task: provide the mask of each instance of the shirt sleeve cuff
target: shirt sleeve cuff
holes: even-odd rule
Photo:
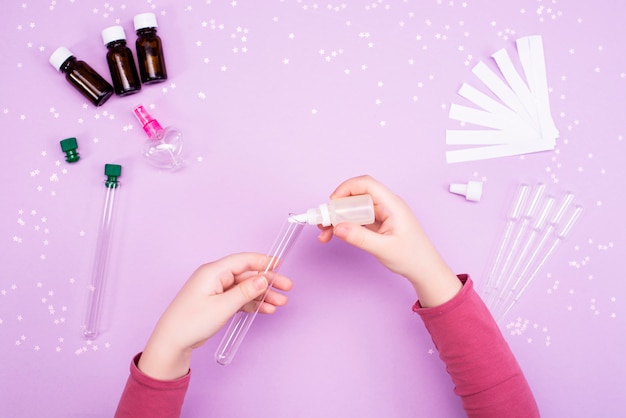
[[[450,300],[438,306],[430,308],[423,308],[418,299],[412,307],[413,312],[417,313],[421,316],[436,316],[441,315],[453,310],[467,298],[467,296],[473,288],[473,282],[468,274],[459,274],[457,277],[463,285],[461,291]]]
[[[152,389],[161,390],[186,389],[189,383],[191,374],[191,369],[185,376],[172,380],[159,380],[151,377],[143,373],[138,367],[138,362],[141,357],[142,353],[138,353],[133,359],[131,363],[130,370],[131,376],[139,383]]]

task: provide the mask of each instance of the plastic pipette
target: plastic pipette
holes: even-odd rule
[[[564,214],[569,207],[574,197],[573,193],[568,192],[563,197],[560,205],[543,234],[537,246],[519,274],[516,284],[510,291],[511,296],[515,294],[517,284],[521,283],[526,274],[533,264],[546,243],[556,230]],[[493,312],[496,319],[499,319],[505,315],[498,315],[495,309]]]
[[[501,318],[505,316],[519,299],[524,292],[536,276],[539,271],[554,252],[559,243],[567,237],[573,226],[577,221],[582,213],[582,206],[576,206],[573,214],[561,230],[556,236],[550,247],[531,274],[526,282],[519,290],[514,298],[501,316]]]
[[[518,188],[510,209],[504,233],[500,244],[498,248],[496,257],[488,275],[487,283],[484,289],[485,298],[488,305],[493,298],[494,298],[498,288],[499,279],[497,274],[500,270],[500,265],[512,234],[514,228],[520,216],[521,209],[528,194],[529,188],[527,184],[521,183]]]
[[[521,239],[522,239],[531,220],[534,216],[539,204],[541,198],[545,189],[545,184],[540,183],[535,186],[534,193],[527,208],[526,212],[521,219],[522,221],[517,234],[515,237],[510,250],[508,253],[501,270],[502,279],[506,278],[506,273],[513,255],[516,251]]]
[[[522,261],[523,261],[532,245],[536,236],[542,230],[555,201],[553,196],[547,197],[544,205],[538,217],[532,227],[530,235],[524,247],[513,268],[512,267],[510,277],[515,278]],[[519,274],[512,287],[515,289],[518,285],[521,279]]]
[[[115,207],[116,197],[116,191],[120,184],[118,179],[121,175],[122,166],[106,163],[104,173],[107,177],[105,183],[106,191],[103,210],[100,222],[97,239],[95,255],[91,279],[88,289],[88,299],[85,319],[82,329],[82,333],[83,337],[89,340],[95,339],[99,334],[99,325],[103,294],[105,283],[112,228],[112,221]]]
[[[536,187],[525,214],[524,215],[518,232],[511,248],[507,256],[507,258],[500,274],[504,284],[500,287],[497,298],[492,307],[492,312],[496,312],[499,306],[504,300],[508,292],[508,288],[513,278],[514,270],[516,267],[515,265],[511,271],[508,271],[509,263],[515,259],[519,260],[523,255],[517,255],[518,246],[521,245],[522,239],[526,233],[527,228],[531,225],[531,222],[535,216],[540,204],[545,188],[545,184],[539,183]],[[531,239],[532,235],[532,228],[528,238]]]
[[[230,364],[239,348],[266,297],[273,283],[273,275],[265,275],[269,282],[267,289],[261,298],[256,302],[256,306],[254,310],[250,312],[241,310],[234,315],[229,324],[215,354],[215,358],[218,363],[224,365]],[[293,246],[303,228],[307,224],[289,219],[284,224],[277,238],[268,254],[270,258],[267,265],[262,274],[266,274],[269,272],[277,272],[281,262],[283,262],[288,252]]]

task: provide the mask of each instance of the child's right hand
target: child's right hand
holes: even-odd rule
[[[366,226],[344,223],[323,229],[318,239],[322,242],[329,242],[333,235],[372,254],[388,269],[407,278],[414,287],[423,307],[434,307],[446,302],[456,295],[462,286],[459,280],[442,259],[410,209],[403,200],[380,183],[369,176],[360,176],[348,180],[339,185],[331,195],[331,199],[364,194],[369,194],[373,198],[376,219],[374,224]]]

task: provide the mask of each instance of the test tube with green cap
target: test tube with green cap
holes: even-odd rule
[[[120,185],[118,178],[121,176],[122,166],[114,164],[106,164],[104,170],[106,178],[104,183],[105,187],[105,196],[103,210],[100,220],[91,279],[88,288],[88,295],[85,319],[81,329],[83,337],[88,340],[94,340],[99,334],[99,329],[103,295],[104,291],[112,230],[112,223],[116,202],[116,192]]]

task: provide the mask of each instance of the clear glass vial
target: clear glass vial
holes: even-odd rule
[[[121,96],[131,95],[140,91],[141,87],[139,76],[131,50],[126,45],[126,38],[124,30],[121,26],[110,26],[102,31],[102,37],[104,44],[108,50],[106,57],[113,83],[115,94]]]
[[[156,16],[152,13],[144,13],[134,16],[134,27],[138,37],[136,41],[136,48],[139,70],[142,83],[147,84],[158,83],[167,80],[167,73],[161,39],[157,34],[157,23]]]
[[[106,80],[84,61],[77,60],[73,53],[65,47],[59,47],[50,56],[49,61],[52,66],[59,71],[65,74],[67,81],[72,85],[95,106],[100,106],[106,102],[113,94],[113,87]]]

